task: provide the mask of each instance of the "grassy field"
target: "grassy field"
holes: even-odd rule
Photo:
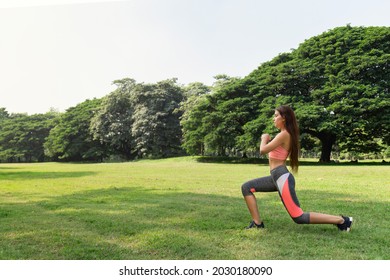
[[[339,214],[348,214],[354,217],[355,223],[350,233],[340,232],[333,225],[297,225],[289,217],[276,193],[257,193],[258,204],[266,226],[264,230],[242,230],[251,220],[242,197],[240,187],[246,180],[269,174],[268,165],[200,162],[195,158],[180,158],[121,163],[83,164],[50,163],[28,164],[0,164],[0,259],[91,260],[115,260],[119,259],[150,260],[164,259],[169,260],[217,260],[269,259],[274,260],[297,259],[335,260],[346,259],[389,259],[390,165],[384,165],[302,165],[296,178],[297,184],[296,190],[303,210]]]

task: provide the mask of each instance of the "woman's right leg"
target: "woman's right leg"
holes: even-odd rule
[[[259,225],[263,222],[261,218],[259,213],[256,199],[254,195],[247,195],[249,196],[244,196],[245,201],[252,218],[253,221],[258,225]]]
[[[256,198],[254,195],[254,192],[273,192],[278,191],[271,176],[267,176],[265,177],[259,178],[251,180],[243,184],[241,188],[246,204],[254,222],[259,225],[263,222],[260,216],[258,209]]]

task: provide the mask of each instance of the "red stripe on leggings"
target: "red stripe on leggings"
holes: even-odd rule
[[[296,205],[291,196],[288,180],[288,178],[284,184],[282,196],[281,196],[285,206],[291,217],[294,218],[301,216],[303,214],[303,210],[299,207]]]

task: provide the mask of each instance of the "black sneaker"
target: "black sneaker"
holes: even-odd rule
[[[246,229],[257,228],[257,229],[264,228],[264,224],[262,221],[261,224],[257,224],[252,220],[250,224],[248,224],[250,225],[246,227]]]
[[[353,218],[351,217],[342,216],[343,220],[344,218],[344,223],[340,224],[337,224],[338,229],[342,231],[347,231],[348,233],[351,229],[353,221]]]

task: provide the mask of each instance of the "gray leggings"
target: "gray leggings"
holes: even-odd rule
[[[277,191],[286,209],[291,217],[296,223],[301,224],[310,224],[310,214],[303,212],[301,208],[297,197],[295,191],[295,180],[293,175],[288,171],[287,167],[283,165],[271,170],[271,175],[264,177],[251,180],[247,182],[242,185],[242,192],[243,196],[249,196],[256,192],[273,192]]]

